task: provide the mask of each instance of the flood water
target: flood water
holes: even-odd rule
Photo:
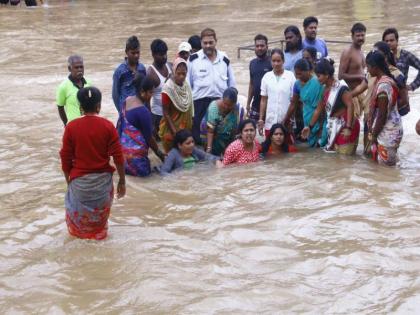
[[[148,179],[128,178],[127,197],[114,203],[108,239],[101,242],[78,240],[68,236],[64,220],[64,195],[66,188],[58,156],[63,130],[55,103],[55,88],[67,76],[66,59],[70,54],[79,53],[85,57],[85,76],[103,91],[102,115],[115,122],[117,116],[110,95],[113,70],[124,58],[125,39],[134,34],[140,36],[142,61],[151,64],[150,41],[158,37],[167,41],[171,58],[175,55],[178,43],[208,26],[216,28],[219,49],[226,51],[231,58],[240,94],[246,96],[248,80],[248,64],[254,53],[243,52],[240,60],[236,58],[236,48],[243,44],[251,44],[256,33],[263,32],[271,39],[281,38],[283,30],[289,24],[301,25],[304,16],[315,15],[320,19],[319,36],[330,39],[348,40],[351,26],[356,21],[364,22],[368,29],[364,51],[368,52],[387,26],[397,26],[400,32],[400,45],[420,56],[420,6],[417,0],[398,2],[385,0],[335,1],[203,1],[113,1],[109,0],[49,1],[47,6],[28,9],[24,6],[0,8],[0,314],[278,314],[301,313],[324,314],[420,314],[420,138],[414,131],[415,122],[420,118],[420,90],[410,94],[412,111],[404,119],[404,137],[400,150],[401,163],[398,168],[379,167],[361,156],[361,144],[356,157],[343,157],[317,151],[301,152],[282,159],[220,170],[200,168],[163,179],[157,176]],[[344,45],[329,45],[331,55],[337,59]],[[410,70],[410,83],[416,71]]]

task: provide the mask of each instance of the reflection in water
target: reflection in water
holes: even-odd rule
[[[147,313],[168,314],[227,313],[389,313],[414,314],[419,312],[420,293],[419,266],[420,151],[414,125],[418,118],[419,92],[411,94],[412,113],[404,117],[405,134],[401,148],[401,167],[396,169],[379,167],[360,156],[342,157],[315,152],[301,152],[283,159],[220,170],[198,169],[169,177],[164,181],[157,177],[146,179],[128,178],[128,197],[115,202],[110,225],[110,237],[104,242],[72,240],[65,230],[63,203],[65,184],[60,170],[58,152],[63,131],[54,102],[54,89],[67,74],[66,61],[68,54],[79,53],[85,57],[86,74],[104,93],[102,114],[115,122],[116,116],[110,93],[113,69],[123,59],[125,38],[138,34],[142,44],[142,61],[151,64],[149,45],[152,39],[159,37],[168,42],[170,58],[174,57],[179,43],[206,26],[215,27],[218,37],[218,46],[231,57],[240,93],[246,95],[248,80],[248,63],[254,53],[246,52],[240,60],[236,60],[236,47],[251,42],[256,32],[266,33],[270,39],[281,38],[283,29],[291,23],[300,26],[306,14],[320,17],[319,36],[330,39],[348,39],[351,24],[358,19],[367,25],[368,35],[364,50],[368,51],[387,25],[397,25],[400,31],[400,44],[420,56],[417,1],[407,1],[397,8],[395,2],[387,1],[318,2],[276,1],[264,6],[249,0],[238,2],[196,0],[183,3],[157,0],[144,2],[99,0],[79,1],[51,1],[46,6],[29,9],[25,7],[0,7],[0,98],[0,141],[1,261],[1,313],[93,313],[99,310],[116,314]],[[343,46],[331,44],[330,53],[337,59]]]

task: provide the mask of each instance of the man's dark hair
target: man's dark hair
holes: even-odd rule
[[[298,43],[297,48],[298,50],[302,50],[303,46],[302,45],[302,37],[300,31],[298,27],[294,25],[291,25],[287,27],[286,28],[284,31],[284,35],[286,35],[286,33],[291,32],[295,34],[298,38]],[[288,52],[287,46],[285,51]]]
[[[168,50],[168,46],[167,45],[163,40],[159,39],[154,39],[156,40],[153,40],[150,47],[151,49],[152,55],[159,54],[166,54]]]
[[[207,36],[211,36],[216,40],[217,40],[216,35],[216,31],[215,33],[214,29],[209,28],[205,28],[201,33],[201,35],[200,33],[201,39],[202,39]]]
[[[362,32],[366,32],[366,28],[364,24],[360,23],[356,23],[352,26],[351,31],[352,35],[356,34],[354,33]]]
[[[255,36],[254,39],[254,43],[258,40],[264,40],[267,45],[268,43],[268,39],[265,35],[261,34],[259,34]]]
[[[305,28],[309,26],[310,24],[316,22],[314,23],[318,24],[318,20],[317,18],[313,16],[308,16],[310,17],[306,17],[303,22],[303,27]]]
[[[396,28],[392,27],[393,28],[387,28],[383,33],[382,37],[382,41],[385,41],[385,37],[390,34],[394,34],[397,41],[398,41],[399,37],[399,36],[398,32]]]
[[[200,36],[196,35],[192,35],[188,40],[188,43],[191,45],[192,49],[199,50],[201,50],[201,41]]]
[[[130,50],[140,49],[140,43],[137,37],[136,36],[132,36],[128,38],[126,42],[126,49],[125,47],[126,53],[129,49]]]

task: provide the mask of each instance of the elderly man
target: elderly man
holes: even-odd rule
[[[189,59],[187,79],[191,87],[194,101],[194,112],[193,127],[192,131],[194,139],[197,144],[201,144],[200,133],[200,125],[203,118],[211,101],[222,97],[223,92],[229,87],[235,87],[235,78],[228,58],[225,53],[216,49],[217,40],[215,30],[206,27],[201,33],[201,41],[202,49],[196,53],[191,55]]]
[[[56,101],[58,108],[59,115],[64,125],[73,120],[81,116],[81,112],[80,105],[77,98],[77,94],[78,90],[86,86],[90,86],[90,82],[84,78],[84,67],[83,58],[78,55],[73,55],[68,58],[68,69],[70,73],[67,79],[65,80],[58,86],[56,94]]]

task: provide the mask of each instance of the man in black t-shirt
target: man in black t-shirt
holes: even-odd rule
[[[248,117],[256,121],[260,120],[259,119],[260,97],[261,87],[261,81],[264,75],[268,72],[272,70],[271,59],[267,54],[268,50],[268,41],[267,37],[261,34],[257,34],[254,39],[255,45],[255,53],[257,57],[252,60],[249,67],[250,73],[250,79],[248,92],[247,107],[247,113]]]

